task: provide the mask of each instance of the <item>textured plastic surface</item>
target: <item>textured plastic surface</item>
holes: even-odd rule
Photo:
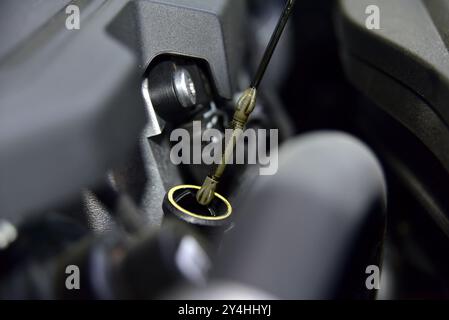
[[[131,1],[110,26],[110,32],[137,53],[139,60],[139,64],[142,69],[146,69],[152,60],[158,56],[165,54],[188,56],[205,60],[208,64],[219,94],[225,98],[232,99],[241,65],[245,45],[242,33],[246,11],[246,2],[239,0],[209,0],[205,1],[197,0],[167,0],[161,1],[141,0],[139,1]]]
[[[449,1],[395,0],[341,0],[339,4],[338,26],[342,47],[342,55],[345,68],[350,80],[380,106],[417,136],[449,171],[449,133],[448,129],[449,111],[447,104],[449,100],[449,56],[448,47]],[[370,30],[365,26],[368,15],[364,12],[369,5],[377,5],[380,10],[380,30]]]
[[[64,10],[65,2],[61,0],[50,0],[32,16],[28,11],[34,5],[27,0],[16,5],[21,8],[13,18],[3,20],[5,41],[0,50],[0,215],[14,221],[24,214],[39,211],[60,203],[79,192],[82,188],[92,186],[102,179],[108,170],[120,164],[139,142],[139,137],[146,122],[145,108],[140,92],[142,76],[152,59],[163,53],[193,56],[208,62],[219,94],[226,98],[231,98],[240,55],[238,36],[245,4],[240,0],[191,1],[113,0],[75,1],[81,12],[81,29],[69,31],[65,27],[67,15]],[[13,2],[0,3],[2,14],[13,11]],[[14,31],[20,24],[17,20],[22,17],[28,21],[14,39]]]

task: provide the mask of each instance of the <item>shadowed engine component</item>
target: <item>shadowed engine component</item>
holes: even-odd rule
[[[217,279],[244,284],[283,299],[324,299],[348,297],[357,298],[369,297],[372,293],[363,287],[366,266],[380,264],[380,253],[385,224],[386,186],[380,165],[369,149],[352,137],[338,133],[323,133],[309,135],[286,144],[281,151],[278,175],[271,177],[262,177],[243,205],[236,210],[236,227],[224,242],[221,256],[217,262]],[[350,293],[338,291],[341,283],[346,281],[345,286],[353,289]],[[351,287],[351,282],[357,283],[357,287]]]

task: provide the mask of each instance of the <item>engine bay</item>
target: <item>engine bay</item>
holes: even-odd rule
[[[448,155],[449,136],[445,106],[448,90],[447,1],[401,0],[268,0],[22,0],[0,0],[0,234],[0,298],[10,300],[127,300],[132,299],[207,300],[353,300],[445,299],[449,297],[448,259],[444,253],[449,244]]]

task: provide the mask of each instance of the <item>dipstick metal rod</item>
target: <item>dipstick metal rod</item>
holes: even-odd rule
[[[286,25],[293,11],[296,0],[289,0],[286,4],[284,9],[282,15],[279,20],[275,30],[271,37],[270,41],[266,49],[263,57],[256,74],[251,84],[252,88],[258,89],[273,55],[275,50],[282,35]]]
[[[222,176],[239,139],[246,125],[251,114],[254,110],[256,103],[257,90],[262,80],[287,23],[293,11],[296,0],[288,0],[274,32],[267,47],[256,74],[249,88],[241,96],[237,103],[236,109],[231,126],[233,130],[232,138],[228,143],[223,154],[221,163],[219,164],[214,173],[206,178],[201,188],[198,192],[196,198],[199,204],[206,206],[210,204],[214,198],[217,187]]]

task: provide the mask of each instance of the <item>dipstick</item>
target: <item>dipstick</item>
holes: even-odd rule
[[[217,187],[222,176],[239,139],[246,125],[251,114],[254,110],[256,103],[257,91],[265,74],[274,52],[281,37],[288,21],[293,11],[296,0],[288,0],[274,32],[266,49],[264,55],[253,80],[250,87],[245,91],[237,102],[236,109],[231,126],[233,131],[232,138],[227,145],[222,156],[222,160],[213,174],[207,176],[201,188],[197,193],[196,198],[199,204],[206,206],[210,204],[214,198]]]

